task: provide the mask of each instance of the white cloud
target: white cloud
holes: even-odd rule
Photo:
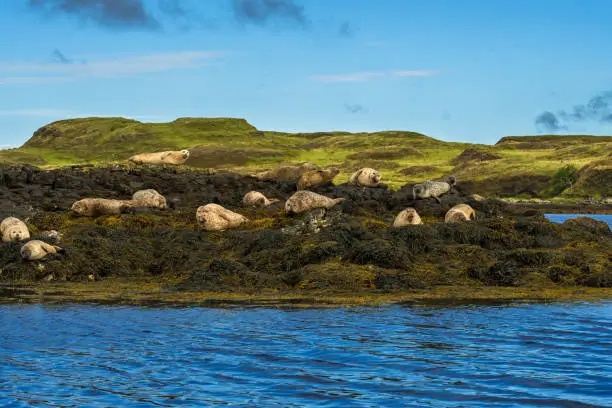
[[[183,51],[179,52],[161,53],[147,55],[118,57],[96,60],[71,63],[28,63],[0,62],[0,84],[26,84],[69,81],[87,78],[97,78],[127,76],[145,73],[154,73],[185,69],[195,69],[208,66],[210,60],[219,58],[223,56],[223,52],[199,51]]]
[[[0,145],[0,150],[10,149],[18,147],[15,145],[9,145],[3,144],[5,145]]]
[[[344,74],[322,75],[314,75],[310,77],[311,79],[323,82],[365,82],[376,78],[387,77],[422,77],[431,76],[440,72],[437,70],[400,70],[398,71],[363,72]]]
[[[36,117],[59,118],[71,119],[75,118],[96,117],[121,117],[139,120],[148,120],[155,121],[164,120],[163,116],[155,115],[140,115],[118,114],[83,113],[54,109],[22,109],[18,110],[0,110],[0,116],[21,116]]]

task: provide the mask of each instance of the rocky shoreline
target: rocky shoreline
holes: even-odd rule
[[[411,184],[393,192],[383,185],[377,188],[364,188],[345,185],[320,186],[312,190],[332,198],[343,197],[346,201],[326,213],[316,211],[298,216],[286,216],[281,202],[264,209],[253,209],[242,206],[242,198],[247,191],[260,191],[269,197],[285,200],[295,191],[295,183],[262,181],[237,174],[175,168],[112,165],[105,167],[76,166],[53,170],[44,170],[29,166],[0,167],[0,217],[16,216],[25,220],[36,239],[46,240],[42,233],[48,230],[59,230],[67,254],[51,256],[41,261],[25,262],[19,256],[19,243],[3,243],[0,258],[0,283],[8,287],[35,287],[39,291],[47,285],[66,287],[65,298],[69,301],[69,287],[106,285],[106,293],[112,293],[112,282],[155,282],[174,298],[189,298],[188,293],[240,294],[246,296],[308,296],[312,294],[382,296],[432,291],[442,288],[461,288],[461,293],[472,293],[491,288],[507,287],[514,292],[528,288],[537,291],[577,288],[612,288],[612,235],[607,225],[587,218],[560,224],[550,223],[542,214],[560,208],[526,203],[511,204],[499,200],[482,198],[458,184],[459,193],[443,195],[439,204],[433,199],[413,200]],[[170,208],[166,210],[150,209],[128,214],[90,218],[80,217],[68,211],[73,202],[85,197],[128,198],[135,190],[154,188],[167,198]],[[222,232],[204,232],[195,223],[195,208],[208,203],[216,203],[246,216],[252,221],[238,229]],[[459,224],[443,224],[443,215],[451,206],[466,202],[478,212],[476,221]],[[409,206],[416,208],[425,224],[392,230],[389,226],[398,212]],[[612,212],[606,205],[596,207],[599,213]],[[579,205],[573,212],[594,212]],[[138,284],[132,288],[136,297]]]

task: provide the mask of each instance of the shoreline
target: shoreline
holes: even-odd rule
[[[538,211],[543,213],[560,214],[595,214],[608,215],[612,214],[612,204],[602,203],[594,203],[572,202],[561,203],[547,202],[541,203],[528,201],[516,201],[510,198],[500,198],[500,200],[506,203],[516,211]]]
[[[449,306],[472,305],[489,305],[513,303],[555,303],[612,300],[612,288],[596,288],[580,286],[509,287],[491,286],[436,286],[432,288],[407,290],[398,292],[358,292],[310,291],[263,292],[255,294],[232,292],[183,291],[167,291],[168,283],[150,280],[133,280],[111,278],[96,282],[51,282],[8,284],[0,284],[0,304],[27,304],[50,305],[82,304],[89,305],[116,305],[166,307],[284,307],[303,308],[326,307],[353,307],[357,306],[380,307],[396,305],[432,305]]]

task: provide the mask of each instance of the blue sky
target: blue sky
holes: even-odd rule
[[[87,116],[127,116],[143,121],[170,121],[183,116],[212,117],[243,117],[260,129],[286,131],[320,131],[329,130],[372,131],[389,129],[418,131],[443,140],[494,144],[501,136],[547,133],[612,134],[612,92],[612,55],[610,51],[612,2],[605,0],[506,0],[107,0],[17,0],[0,3],[0,146],[19,146],[39,127],[54,120]]]

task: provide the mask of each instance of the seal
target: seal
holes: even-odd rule
[[[273,170],[249,174],[250,177],[253,177],[263,181],[298,181],[301,175],[309,171],[318,170],[318,166],[312,163],[307,162],[297,166],[285,166],[277,168]]]
[[[398,228],[403,227],[409,225],[418,225],[423,223],[415,208],[410,207],[401,211],[397,216],[394,221],[392,225],[393,228]]]
[[[244,223],[249,221],[247,218],[239,214],[226,209],[219,205],[212,203],[198,207],[196,211],[196,219],[203,228],[208,231],[223,231],[228,229],[237,227]]]
[[[434,198],[440,204],[440,196],[449,192],[451,188],[450,184],[446,182],[432,181],[425,181],[425,182],[413,185],[413,195],[415,199],[419,199]]]
[[[320,208],[323,209],[330,209],[336,205],[346,200],[343,198],[337,198],[333,199],[307,190],[301,190],[293,194],[285,203],[285,211],[289,214],[305,212]]]
[[[272,204],[281,201],[278,199],[273,199],[275,198],[270,199],[266,198],[265,195],[260,192],[256,191],[248,191],[243,198],[243,204],[247,206],[262,207],[266,207]]]
[[[43,259],[46,255],[56,253],[64,253],[64,249],[58,246],[51,245],[45,242],[38,240],[31,240],[22,246],[20,252],[22,259],[30,261],[35,260]]]
[[[17,218],[13,217],[6,217],[0,224],[0,233],[2,236],[2,241],[6,242],[17,241],[22,241],[30,238],[30,234],[29,230],[27,226],[24,222]]]
[[[144,153],[132,156],[127,161],[137,164],[149,164],[160,165],[164,164],[177,165],[184,164],[188,159],[190,155],[189,150],[183,150],[179,151],[167,151],[151,153]]]
[[[43,237],[48,238],[52,240],[58,244],[61,240],[63,236],[64,235],[56,230],[48,230],[40,233],[40,237]]]
[[[458,204],[453,207],[446,213],[445,218],[445,223],[449,223],[467,221],[473,221],[475,218],[475,211],[472,207],[467,204]]]
[[[357,186],[368,187],[377,187],[380,183],[381,179],[381,175],[378,171],[371,168],[362,168],[357,171],[352,175],[350,179],[350,183]]]
[[[339,168],[334,167],[330,167],[324,170],[313,170],[303,173],[298,180],[297,185],[297,190],[303,190],[306,188],[329,183],[333,182],[333,180],[340,172]]]
[[[85,198],[74,202],[70,210],[79,215],[91,217],[95,217],[105,215],[118,215],[127,210],[138,207],[137,203],[131,200],[121,200],[97,198]]]
[[[167,205],[166,198],[154,189],[138,190],[133,194],[132,199],[138,205],[144,207],[154,207],[162,209],[166,209]]]

